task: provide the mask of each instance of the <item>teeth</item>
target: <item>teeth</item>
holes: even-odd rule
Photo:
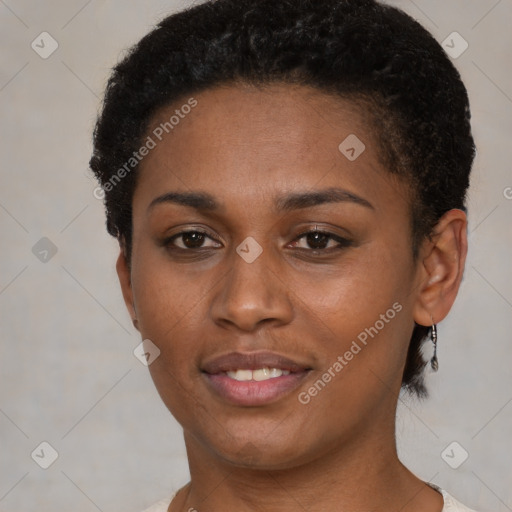
[[[227,374],[230,378],[240,381],[247,381],[252,380],[252,373],[254,373],[250,370],[238,370],[234,371],[228,371]]]
[[[262,381],[278,377],[285,375],[289,375],[290,372],[287,370],[283,370],[276,368],[263,368],[254,370],[240,369],[233,371],[229,371],[225,373],[231,378],[238,381],[248,381],[252,380],[257,381]]]

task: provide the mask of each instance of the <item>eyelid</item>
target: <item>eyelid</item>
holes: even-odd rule
[[[291,243],[297,242],[309,234],[314,233],[318,233],[326,236],[339,244],[335,247],[320,249],[296,248],[301,251],[313,253],[322,253],[326,254],[332,251],[335,251],[350,246],[353,242],[350,238],[336,234],[326,229],[319,229],[316,225],[314,229],[310,227],[301,231],[292,241]],[[170,248],[187,252],[192,252],[212,248],[212,247],[185,248],[174,246],[174,240],[185,234],[194,233],[199,233],[203,235],[216,243],[220,243],[216,237],[203,228],[196,228],[193,227],[183,230],[168,237],[163,240],[162,245]]]
[[[339,246],[325,249],[301,249],[307,252],[329,253],[331,251],[343,248],[352,245],[353,241],[349,238],[345,236],[339,235],[325,229],[320,229],[316,227],[313,229],[310,228],[305,230],[296,236],[292,242],[295,242],[303,238],[307,235],[313,233],[318,233],[324,235],[337,242]]]
[[[162,241],[162,245],[167,247],[171,247],[172,249],[176,249],[184,251],[192,252],[195,250],[193,249],[186,249],[173,245],[175,239],[179,238],[180,236],[192,233],[199,233],[204,235],[209,238],[216,243],[220,243],[215,236],[213,236],[210,232],[203,228],[193,228],[184,229],[181,231],[172,235],[165,237]],[[206,249],[204,247],[200,247],[195,249],[196,250]]]

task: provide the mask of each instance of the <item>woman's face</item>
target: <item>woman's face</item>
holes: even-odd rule
[[[133,204],[133,241],[131,283],[123,283],[128,303],[133,302],[140,333],[161,351],[149,370],[163,401],[183,427],[188,445],[213,457],[236,464],[264,468],[284,468],[307,462],[360,440],[393,436],[394,415],[408,343],[414,326],[413,309],[419,283],[419,270],[412,257],[411,222],[406,189],[383,168],[377,153],[377,143],[357,106],[306,87],[276,85],[262,89],[247,87],[220,87],[194,95],[197,106],[180,110],[181,102],[159,112],[147,134],[157,143],[141,163]],[[154,134],[179,109],[179,120],[160,141]],[[180,200],[176,194],[201,194],[203,199]]]

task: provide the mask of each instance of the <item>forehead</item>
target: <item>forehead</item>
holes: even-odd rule
[[[364,112],[355,103],[323,93],[311,87],[277,84],[261,87],[245,84],[215,87],[193,96],[197,104],[190,112],[183,107],[191,100],[185,97],[160,110],[150,124],[149,133],[164,129],[163,138],[172,139],[176,150],[185,139],[187,143],[193,142],[196,149],[201,149],[201,153],[215,154],[227,157],[236,153],[236,147],[242,147],[248,155],[256,153],[265,157],[274,154],[292,157],[299,161],[317,159],[321,151],[327,156],[338,156],[338,145],[344,135],[357,134],[370,144],[371,128],[365,119]],[[167,123],[172,119],[175,124],[171,128]],[[177,116],[182,109],[188,113]],[[153,151],[152,156],[158,155],[160,151]]]
[[[147,133],[156,143],[140,165],[136,196],[150,203],[152,196],[171,190],[208,190],[224,201],[263,202],[283,191],[341,186],[375,197],[390,185],[390,176],[380,163],[376,140],[366,112],[355,103],[332,96],[310,87],[279,84],[262,87],[241,84],[218,87],[204,91],[182,99],[160,110],[153,118]],[[193,108],[184,106],[194,104]]]

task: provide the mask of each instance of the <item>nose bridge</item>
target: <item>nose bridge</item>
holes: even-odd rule
[[[272,251],[268,249],[264,250],[255,240],[248,237],[231,253],[229,264],[231,268],[213,301],[211,312],[216,323],[226,323],[233,324],[244,330],[254,330],[258,324],[271,320],[277,323],[285,323],[290,321],[292,314],[292,310],[285,284],[279,277],[277,266],[273,260]]]

